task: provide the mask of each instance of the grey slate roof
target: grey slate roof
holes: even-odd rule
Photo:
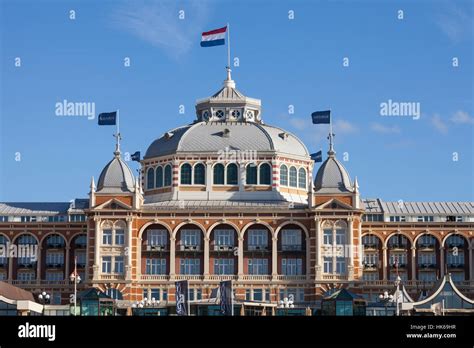
[[[224,151],[227,147],[231,150],[250,151],[262,151],[277,152],[304,157],[309,157],[309,153],[304,143],[292,134],[277,127],[250,122],[198,122],[194,124],[174,129],[168,132],[171,136],[166,133],[161,137],[153,142],[149,147],[144,158],[150,158],[168,155],[183,152],[215,152]],[[224,129],[228,129],[230,132],[228,137],[223,136]],[[286,140],[282,137],[281,133],[287,133]]]
[[[133,192],[135,183],[134,178],[132,171],[126,163],[121,159],[119,155],[116,155],[104,168],[101,173],[99,179],[97,187],[97,192],[104,193],[114,193]]]
[[[68,211],[73,213],[75,212],[79,213],[88,208],[89,204],[89,199],[75,199],[73,205],[69,202],[6,202],[0,203],[0,215],[31,215],[35,214],[39,215],[43,214],[47,215],[62,214],[66,214]],[[73,207],[75,209],[69,209]]]
[[[421,215],[474,215],[474,202],[403,202],[403,207],[401,210],[398,202],[386,202],[379,199],[362,199],[363,207],[367,213],[377,214],[378,213],[392,214]]]
[[[334,154],[329,151],[328,153],[328,157],[323,163],[319,169],[314,180],[315,190],[318,193],[329,193],[352,192],[353,190],[351,180],[349,175],[347,171],[343,165],[335,158]]]
[[[166,201],[150,203],[142,205],[144,210],[149,210],[182,209],[188,209],[192,208],[201,209],[217,209],[221,208],[226,209],[243,209],[248,208],[252,209],[256,208],[264,210],[285,209],[289,209],[289,202],[283,201],[242,201],[220,200],[212,200],[207,201],[203,200],[188,200],[186,201]],[[302,209],[307,208],[307,204],[302,204],[294,203],[291,207],[291,209]]]

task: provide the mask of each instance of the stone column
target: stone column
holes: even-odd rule
[[[99,277],[100,261],[100,220],[98,217],[94,217],[95,226],[94,243],[94,258],[93,275],[93,279],[98,279]]]
[[[8,266],[8,279],[10,282],[13,278],[12,276],[13,270],[13,260],[11,258],[7,258]]]
[[[322,241],[321,224],[321,220],[319,217],[315,218],[316,232],[316,260],[315,273],[315,277],[316,279],[320,279],[322,274]]]
[[[68,246],[66,247],[65,262],[65,268],[64,280],[68,282],[70,273],[70,246]]]
[[[209,276],[209,249],[210,239],[207,237],[205,237],[204,240],[204,276],[207,277]]]
[[[244,239],[240,237],[238,239],[238,277],[241,278],[244,274],[244,262],[243,251]]]
[[[474,281],[474,246],[470,246],[469,249],[470,253],[469,260],[469,270],[470,274],[469,277],[470,281]]]
[[[241,163],[237,166],[239,166],[238,175],[239,190],[240,192],[244,192],[245,190],[245,184],[246,178],[245,165],[242,163]]]
[[[213,177],[212,167],[212,163],[211,161],[207,161],[206,164],[206,191],[208,192],[212,191]]]
[[[440,266],[440,277],[443,277],[445,274],[445,250],[444,246],[441,246],[439,250],[440,250],[440,263],[439,268]]]
[[[127,240],[126,245],[128,253],[126,256],[127,256],[125,271],[126,271],[125,278],[127,280],[131,280],[132,276],[132,254],[133,250],[132,239],[133,228],[132,223],[132,219],[131,217],[127,217]]]
[[[383,280],[387,280],[387,276],[388,258],[387,247],[385,246],[384,245],[382,249],[383,253],[383,260],[382,264],[383,270]]]
[[[170,272],[170,278],[174,278],[175,274],[176,274],[175,270],[176,258],[175,260],[176,252],[176,239],[175,237],[171,237],[170,240],[170,268],[169,266]]]
[[[411,270],[412,276],[411,278],[412,280],[416,280],[417,279],[416,272],[416,247],[415,246],[411,247],[411,249],[412,253],[411,254]]]
[[[353,221],[354,221],[352,217],[349,217],[348,219],[348,223],[349,243],[349,265],[353,267],[354,265],[354,260],[353,245],[354,245],[353,241],[354,237],[353,228]]]
[[[278,239],[275,237],[273,237],[272,240],[272,277],[274,277],[278,275],[278,257],[277,243]]]
[[[41,277],[41,272],[42,254],[42,246],[40,245],[38,245],[37,266],[36,283],[40,283]]]

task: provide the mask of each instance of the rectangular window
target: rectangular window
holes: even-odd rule
[[[406,265],[407,263],[407,257],[406,253],[394,253],[390,255],[390,259],[389,260],[391,265],[395,266],[396,259],[398,262],[399,267],[402,267]]]
[[[248,249],[251,250],[267,249],[268,247],[268,235],[267,230],[251,230],[249,231],[248,242]]]
[[[124,257],[122,256],[116,256],[114,260],[115,260],[114,269],[114,273],[116,273],[123,274],[124,270]]]
[[[285,275],[302,275],[303,271],[302,270],[302,259],[300,258],[283,258],[281,261],[282,274]]]
[[[147,245],[156,246],[160,246],[164,247],[167,245],[168,239],[168,234],[167,230],[161,229],[155,229],[151,230],[148,230],[147,235]]]
[[[406,221],[406,217],[404,216],[390,216],[390,222],[404,222]]]
[[[34,281],[36,277],[34,272],[19,272],[17,276],[17,279],[21,281]]]
[[[106,256],[102,257],[102,273],[111,273],[112,271],[112,264],[111,257],[109,256]]]
[[[253,292],[253,300],[256,301],[263,301],[263,290],[261,289],[254,289]]]
[[[330,229],[324,229],[323,234],[323,244],[326,245],[332,245],[333,243],[333,231]]]
[[[46,264],[49,265],[58,265],[62,266],[64,263],[64,253],[62,252],[47,252],[46,255]]]
[[[463,217],[461,216],[456,216],[456,222],[462,222],[463,221]]]
[[[363,280],[366,281],[372,281],[379,280],[379,276],[378,272],[364,272],[363,275]]]
[[[302,241],[301,230],[294,229],[296,230],[283,230],[282,233],[282,250],[301,250],[302,245]]]
[[[234,230],[228,230],[230,229],[225,230],[221,229],[223,230],[215,230],[214,235],[215,245],[222,246],[234,246]]]
[[[419,272],[418,279],[421,281],[433,282],[436,281],[436,273],[434,272]]]
[[[181,241],[182,245],[187,246],[199,246],[201,243],[201,231],[197,230],[186,230],[186,229],[181,231]]]
[[[62,272],[46,272],[46,281],[60,281],[64,280],[64,276]]]
[[[124,242],[125,237],[125,233],[123,229],[119,229],[115,230],[115,244],[118,245],[124,245],[125,241]]]
[[[332,257],[324,257],[323,259],[324,273],[332,273],[333,271],[333,261]]]
[[[146,274],[153,275],[162,275],[166,274],[166,259],[162,258],[163,259],[158,259],[155,258],[151,259],[146,259]]]
[[[418,265],[435,265],[436,263],[436,257],[435,253],[427,253],[423,252],[418,254]]]
[[[346,243],[346,234],[345,230],[336,230],[336,244],[339,245],[345,245]]]
[[[103,231],[103,240],[102,244],[105,245],[111,245],[112,243],[112,230],[110,229],[106,229],[104,230]]]
[[[250,290],[251,289],[246,289],[245,292],[245,297],[246,301],[251,301]]]
[[[336,273],[339,274],[345,274],[346,270],[346,262],[345,258],[341,257],[337,257],[336,260]]]
[[[463,266],[464,264],[464,252],[460,250],[458,250],[458,251],[456,254],[452,252],[449,252],[447,255],[447,260],[448,266]]]
[[[248,262],[248,274],[251,275],[268,275],[268,260],[266,259],[249,259]]]
[[[86,252],[82,251],[76,251],[77,262],[78,266],[81,265],[86,265]]]
[[[214,274],[221,275],[230,275],[234,274],[234,259],[232,258],[228,259],[220,258],[214,260]]]
[[[378,263],[378,254],[376,253],[365,253],[364,256],[364,265],[368,267],[377,267]]]
[[[265,292],[265,301],[269,302],[271,301],[270,290],[271,289],[266,289]]]
[[[201,273],[200,270],[200,259],[195,259],[188,258],[184,259],[180,259],[180,274],[187,275],[197,275]]]

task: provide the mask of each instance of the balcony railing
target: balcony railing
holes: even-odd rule
[[[166,281],[169,279],[169,275],[141,275],[141,280],[144,281]]]
[[[447,266],[448,268],[453,269],[464,269],[465,265],[464,263],[448,263]]]
[[[213,250],[216,251],[222,252],[223,251],[233,251],[234,247],[233,245],[214,245],[214,246]]]
[[[123,280],[125,278],[123,274],[101,274],[99,277],[100,280]]]
[[[157,251],[157,252],[161,251],[161,252],[165,251],[169,251],[167,247],[167,245],[149,244],[145,244],[144,251]]]
[[[425,250],[433,250],[435,248],[435,244],[433,243],[421,243],[418,245],[418,249]]]
[[[364,244],[363,247],[364,245],[364,250],[377,250],[379,248],[378,244],[372,243],[370,244]]]
[[[347,280],[347,275],[329,274],[323,274],[322,277],[323,280]]]
[[[64,263],[59,263],[47,262],[46,264],[46,268],[62,268],[64,267]]]
[[[303,281],[307,280],[307,276],[305,275],[278,275],[274,277],[273,280],[284,281]]]
[[[181,244],[179,250],[182,251],[189,251],[194,252],[199,251],[201,250],[200,245],[185,245]]]
[[[202,275],[176,275],[175,278],[177,280],[203,280],[204,278],[204,276]]]
[[[271,275],[244,275],[239,279],[247,281],[269,281],[273,278],[272,277]]]
[[[212,280],[218,281],[235,280],[237,280],[238,276],[236,275],[216,275],[212,274],[214,275],[209,275],[208,278],[209,280],[214,281]]]
[[[419,262],[418,267],[420,269],[430,269],[437,268],[437,265],[432,263],[424,263],[420,264]]]
[[[255,251],[268,252],[269,250],[267,245],[248,245],[248,247],[246,251]]]

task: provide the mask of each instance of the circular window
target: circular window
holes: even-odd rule
[[[216,117],[219,118],[223,118],[224,116],[224,111],[222,110],[217,110],[215,114]]]
[[[235,119],[236,118],[240,117],[240,111],[238,110],[234,110],[232,111],[232,115]]]
[[[249,120],[253,120],[254,118],[254,112],[252,110],[248,110],[246,114],[247,119]]]
[[[203,119],[207,120],[209,117],[209,113],[207,110],[203,112],[202,115]]]

